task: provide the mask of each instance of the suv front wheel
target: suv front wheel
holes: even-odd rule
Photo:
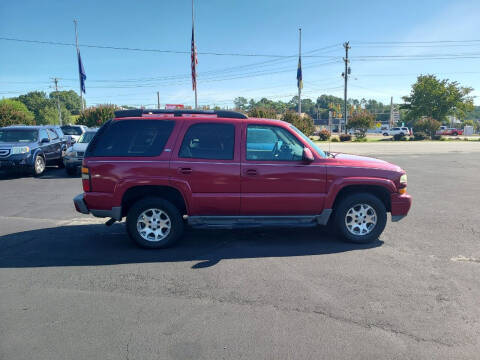
[[[153,197],[151,198],[145,198],[138,201],[132,206],[128,212],[126,225],[129,236],[139,245],[146,248],[164,248],[170,246],[181,237],[184,227],[183,221],[180,212],[173,204],[161,198]]]
[[[367,192],[349,195],[340,201],[335,210],[334,220],[334,224],[337,231],[343,238],[349,241],[357,243],[367,243],[376,240],[384,230],[387,218],[386,208],[382,201],[377,197]]]

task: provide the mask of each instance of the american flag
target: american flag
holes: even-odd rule
[[[197,53],[195,44],[194,33],[194,29],[192,25],[192,31],[191,50],[191,61],[192,81],[192,90],[196,90],[196,65],[198,64]]]

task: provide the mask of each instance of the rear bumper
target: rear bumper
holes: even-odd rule
[[[412,197],[407,194],[400,195],[402,194],[391,194],[391,213],[392,221],[398,221],[404,218],[408,213],[411,207],[412,201]]]
[[[98,209],[88,209],[87,205],[84,200],[84,194],[78,194],[73,200],[75,207],[76,211],[85,214],[91,214],[96,217],[101,217],[112,218],[120,222],[122,218],[122,207],[114,207],[110,210]]]

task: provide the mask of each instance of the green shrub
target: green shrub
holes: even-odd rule
[[[356,136],[354,140],[352,141],[357,142],[367,142],[367,138],[366,137]]]
[[[274,109],[267,107],[260,106],[256,106],[249,110],[248,115],[249,117],[260,118],[276,119],[276,112]]]
[[[107,104],[105,105],[100,105],[96,107],[91,107],[84,110],[77,119],[76,123],[80,125],[84,125],[88,127],[98,127],[110,119],[114,118],[114,112],[117,108],[116,105]]]
[[[440,128],[441,124],[440,122],[432,118],[427,117],[419,120],[415,122],[413,127],[415,132],[424,132],[430,136],[433,139],[437,130]]]
[[[406,135],[400,134],[396,134],[393,136],[393,140],[396,141],[405,141],[407,140],[405,136]]]
[[[34,114],[21,102],[16,100],[10,99],[0,99],[0,127],[12,125],[35,125]]]
[[[351,136],[350,134],[341,134],[340,133],[339,138],[341,142],[350,141],[352,137]]]
[[[445,140],[445,138],[444,138],[440,135],[434,135],[430,138],[433,140],[437,140],[442,141],[442,139]]]
[[[314,124],[312,119],[307,115],[301,116],[297,113],[292,111],[288,111],[282,116],[282,120],[287,122],[293,125],[303,133],[308,136],[312,135],[314,131]]]
[[[329,131],[326,129],[322,129],[319,133],[319,140],[322,141],[326,141],[330,139],[331,135],[330,131]]]
[[[414,135],[413,139],[417,141],[423,140],[427,139],[428,135],[428,134],[422,131],[417,131],[419,132],[415,132]]]
[[[331,137],[331,142],[339,142],[339,139],[337,137],[333,137],[332,139]]]

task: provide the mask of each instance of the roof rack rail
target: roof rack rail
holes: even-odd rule
[[[194,110],[172,109],[173,110],[165,109],[133,109],[129,110],[121,110],[115,111],[115,118],[134,117],[140,117],[144,114],[172,114],[176,117],[181,117],[190,114],[194,114],[215,115],[221,118],[233,118],[244,119],[248,118],[245,114],[238,112],[226,110]]]

